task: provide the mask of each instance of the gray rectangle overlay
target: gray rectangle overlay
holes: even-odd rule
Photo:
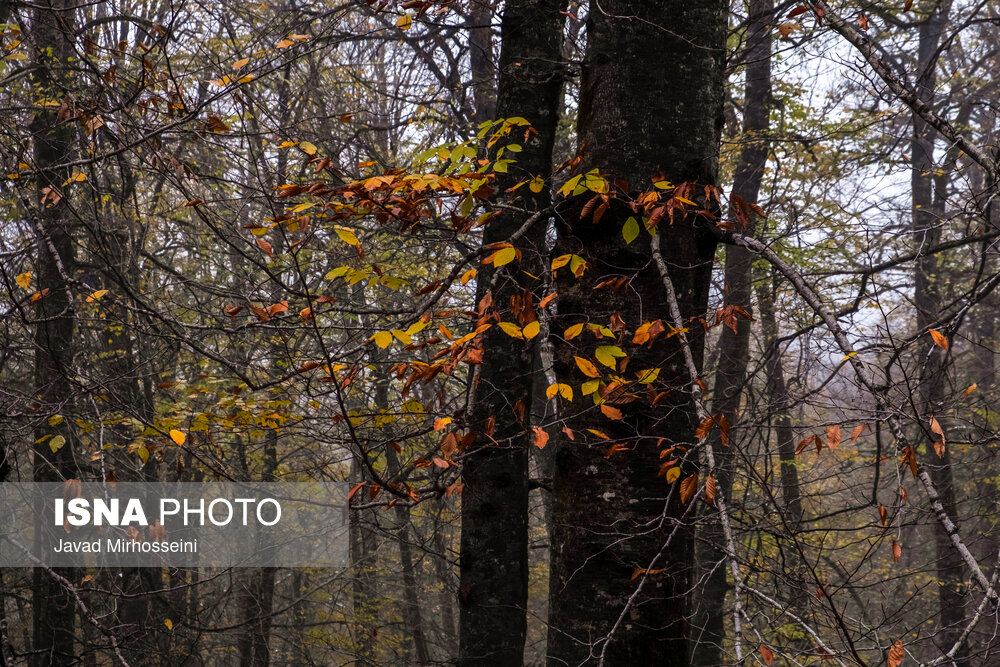
[[[71,480],[65,483],[0,483],[0,567],[346,567],[349,549],[346,483],[242,482],[183,483],[131,482],[102,483]]]

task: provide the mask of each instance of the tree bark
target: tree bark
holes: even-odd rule
[[[71,381],[75,352],[74,343],[76,320],[69,281],[76,271],[74,223],[70,209],[61,194],[62,184],[68,176],[68,170],[55,167],[72,156],[75,134],[72,124],[59,118],[59,107],[36,107],[31,126],[34,143],[34,167],[38,176],[38,210],[32,214],[35,220],[38,257],[38,291],[45,293],[35,306],[35,389],[39,417],[68,412],[74,395]],[[40,567],[33,572],[33,651],[30,664],[38,666],[70,664],[74,661],[74,636],[76,612],[74,601],[62,585]],[[68,102],[68,60],[72,53],[74,13],[68,0],[51,0],[47,7],[35,9],[30,35],[35,56],[34,82],[40,97]],[[35,482],[60,482],[79,475],[74,457],[76,446],[69,418],[53,428],[41,417],[35,434],[34,477]],[[53,452],[46,436],[64,438],[64,445]],[[74,570],[60,569],[57,573],[71,581],[76,579]]]
[[[627,375],[655,367],[662,369],[648,392],[630,386],[607,396],[623,414],[620,420],[608,420],[597,409],[581,410],[576,404],[563,423],[575,434],[562,442],[556,458],[550,598],[549,665],[598,664],[600,654],[608,665],[688,665],[686,596],[693,560],[691,531],[676,521],[684,511],[676,489],[658,476],[660,448],[676,444],[691,447],[697,420],[690,394],[691,381],[676,337],[659,337],[651,346],[630,345],[631,333],[645,321],[672,321],[658,270],[652,263],[648,243],[623,241],[623,223],[636,213],[620,199],[651,189],[651,178],[658,172],[674,184],[691,183],[700,198],[704,186],[717,184],[724,77],[726,4],[715,0],[699,2],[618,0],[592,3],[588,16],[588,44],[582,72],[578,135],[586,151],[581,171],[597,168],[624,187],[597,224],[582,214],[583,201],[560,222],[556,254],[576,253],[589,263],[579,279],[566,269],[557,272],[558,314],[553,329],[556,335],[581,321],[614,328],[616,315],[626,324],[619,341],[629,356]],[[682,316],[687,319],[705,314],[715,243],[706,226],[711,223],[692,213],[659,223]],[[594,338],[586,333],[569,341],[556,338],[554,367],[558,380],[579,389],[582,376],[573,357],[594,357]],[[703,328],[695,321],[689,330],[695,365],[700,371],[704,349]],[[662,558],[640,592],[635,570],[647,568],[659,553]],[[623,277],[628,281],[621,291],[595,288],[603,280]],[[627,451],[608,456],[612,443],[625,443]],[[648,399],[667,390],[666,400]],[[588,429],[605,433],[607,441]]]
[[[463,463],[462,527],[460,559],[460,665],[522,665],[525,638],[528,577],[528,412],[531,406],[533,343],[510,337],[494,326],[483,335],[483,365],[476,381],[472,427],[478,434]],[[497,108],[498,118],[524,117],[535,132],[522,137],[523,128],[517,128],[510,142],[524,145],[506,178],[500,177],[496,185],[500,193],[525,178],[549,175],[562,86],[561,55],[564,0],[520,0],[507,3],[503,13]],[[477,304],[489,293],[494,306],[484,314],[523,324],[534,315],[540,286],[546,251],[544,221],[540,221],[514,245],[522,252],[521,260],[498,268],[485,264],[478,275]],[[484,231],[483,244],[506,241],[524,222],[524,216],[506,212],[492,218]],[[517,206],[540,211],[550,204],[547,190],[536,193],[523,186]],[[491,433],[487,424],[496,420]]]
[[[946,187],[946,181],[935,177],[935,130],[918,115],[914,113],[911,146],[913,165],[911,177],[912,201],[912,229],[917,247],[933,246],[940,242],[944,200],[941,192],[935,193],[936,188]],[[961,634],[965,620],[964,599],[964,571],[960,556],[953,547],[950,537],[941,526],[935,526],[935,539],[939,601],[939,632],[937,644],[944,651],[949,650]],[[921,101],[932,105],[936,80],[938,50],[951,8],[951,0],[945,0],[933,7],[930,15],[920,24],[918,40],[916,94]],[[950,362],[946,352],[934,344],[928,349],[922,345],[917,408],[922,430],[927,431],[927,421],[932,414],[943,420],[946,379]],[[915,267],[914,302],[917,312],[917,327],[920,331],[933,326],[941,314],[940,256],[929,255],[917,259]],[[928,442],[925,464],[947,515],[955,516],[956,500],[950,451],[946,448],[940,458]],[[961,650],[954,663],[958,667],[968,664]]]

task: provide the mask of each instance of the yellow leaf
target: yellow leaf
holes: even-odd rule
[[[549,400],[558,394],[566,400],[571,402],[573,399],[573,391],[570,386],[562,383],[553,383],[546,389],[546,396]]]
[[[659,368],[653,368],[644,370],[638,373],[638,378],[637,382],[641,384],[650,384],[656,380],[661,369]]]
[[[600,380],[592,380],[587,382],[586,382],[581,385],[581,394],[585,396],[593,393],[597,391],[600,385]]]
[[[56,414],[49,417],[47,421],[50,426],[56,426],[60,424],[64,421],[64,416]]]
[[[512,337],[519,339],[523,339],[524,337],[522,331],[519,327],[512,323],[508,322],[502,322],[498,325],[506,334]]]
[[[168,618],[164,620],[164,623],[167,628],[167,629],[172,631],[173,625],[173,623],[171,619]]]
[[[470,269],[463,274],[460,281],[464,285],[474,278],[477,274],[477,269]]]
[[[673,483],[679,478],[680,474],[680,468],[678,465],[667,470],[665,477],[668,483]]]
[[[540,193],[543,189],[545,184],[544,180],[540,177],[536,177],[530,181],[528,186],[531,192],[536,193]]]
[[[55,453],[65,445],[66,441],[65,437],[61,435],[57,435],[49,440],[49,445],[52,452]]]
[[[283,39],[276,44],[277,49],[284,49],[290,47],[295,43],[291,40],[287,39]]]
[[[598,378],[600,374],[595,365],[588,360],[574,355],[574,360],[579,368],[587,377]]]
[[[387,331],[382,331],[377,333],[372,337],[376,344],[379,348],[384,349],[388,347],[391,343],[393,339],[391,332]]]
[[[564,340],[570,340],[574,338],[579,335],[582,331],[585,323],[580,323],[570,327],[565,330],[564,335]]]
[[[403,30],[409,30],[412,26],[412,19],[410,15],[404,14],[397,19],[396,26]]]
[[[359,241],[353,230],[349,228],[340,226],[339,225],[334,228],[336,233],[344,242],[352,246],[360,246]]]
[[[313,144],[307,141],[304,141],[299,144],[299,148],[307,154],[311,156],[316,154],[318,148]]]
[[[569,254],[565,254],[557,257],[552,260],[551,266],[551,270],[556,270],[568,264],[573,256],[574,255]]]
[[[174,429],[169,431],[169,436],[179,447],[185,443],[187,437],[185,433],[178,430]]]
[[[107,289],[102,290],[98,290],[94,292],[86,298],[86,302],[92,302],[100,300],[104,295],[108,293]]]
[[[493,257],[493,264],[495,267],[499,267],[513,261],[516,257],[516,249],[512,247],[504,248],[496,252]]]
[[[533,338],[538,335],[540,328],[540,324],[538,320],[534,320],[536,321],[531,322],[524,326],[523,330],[523,334],[524,338],[529,340]]]
[[[25,272],[16,276],[15,281],[18,286],[27,291],[31,282],[32,276],[31,272]]]

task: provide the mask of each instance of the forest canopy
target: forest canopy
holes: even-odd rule
[[[71,498],[83,483],[341,483],[347,486],[348,567],[0,567],[0,654],[5,665],[769,665],[988,665],[996,663],[999,590],[997,352],[1000,5],[986,0],[903,0],[888,2],[665,0],[276,0],[271,2],[131,0],[0,1],[0,483],[54,482]],[[162,526],[148,526],[131,539],[162,541]]]

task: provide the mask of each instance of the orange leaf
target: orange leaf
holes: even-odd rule
[[[942,334],[938,331],[934,329],[930,329],[929,332],[933,339],[935,345],[946,351],[949,349],[949,343],[947,338]]]
[[[759,647],[759,651],[763,660],[765,664],[769,666],[773,664],[774,659],[774,655],[772,651],[767,645],[761,644]]]
[[[538,426],[533,426],[532,429],[534,436],[533,444],[540,449],[544,449],[549,439],[549,434],[545,430]]]
[[[901,547],[897,541],[893,540],[892,545],[893,561],[898,562],[901,557]]]
[[[880,504],[878,509],[881,523],[884,528],[887,524],[887,511],[884,505]]]
[[[603,403],[600,407],[601,411],[604,415],[610,419],[614,420],[618,420],[622,419],[622,414],[620,410],[612,406]]]
[[[712,474],[707,477],[704,492],[704,496],[707,503],[712,506],[715,506],[716,488],[716,483]]]
[[[840,425],[827,426],[826,433],[826,444],[829,449],[834,450],[839,446],[842,438],[841,429]]]
[[[892,645],[888,653],[888,659],[887,661],[888,667],[899,667],[902,663],[905,654],[901,640],[897,639]]]
[[[575,362],[583,374],[589,377],[596,378],[600,377],[599,371],[593,363],[580,357],[574,356]]]
[[[697,488],[698,480],[698,474],[692,474],[683,480],[680,485],[680,499],[682,504],[688,502],[694,495]]]

